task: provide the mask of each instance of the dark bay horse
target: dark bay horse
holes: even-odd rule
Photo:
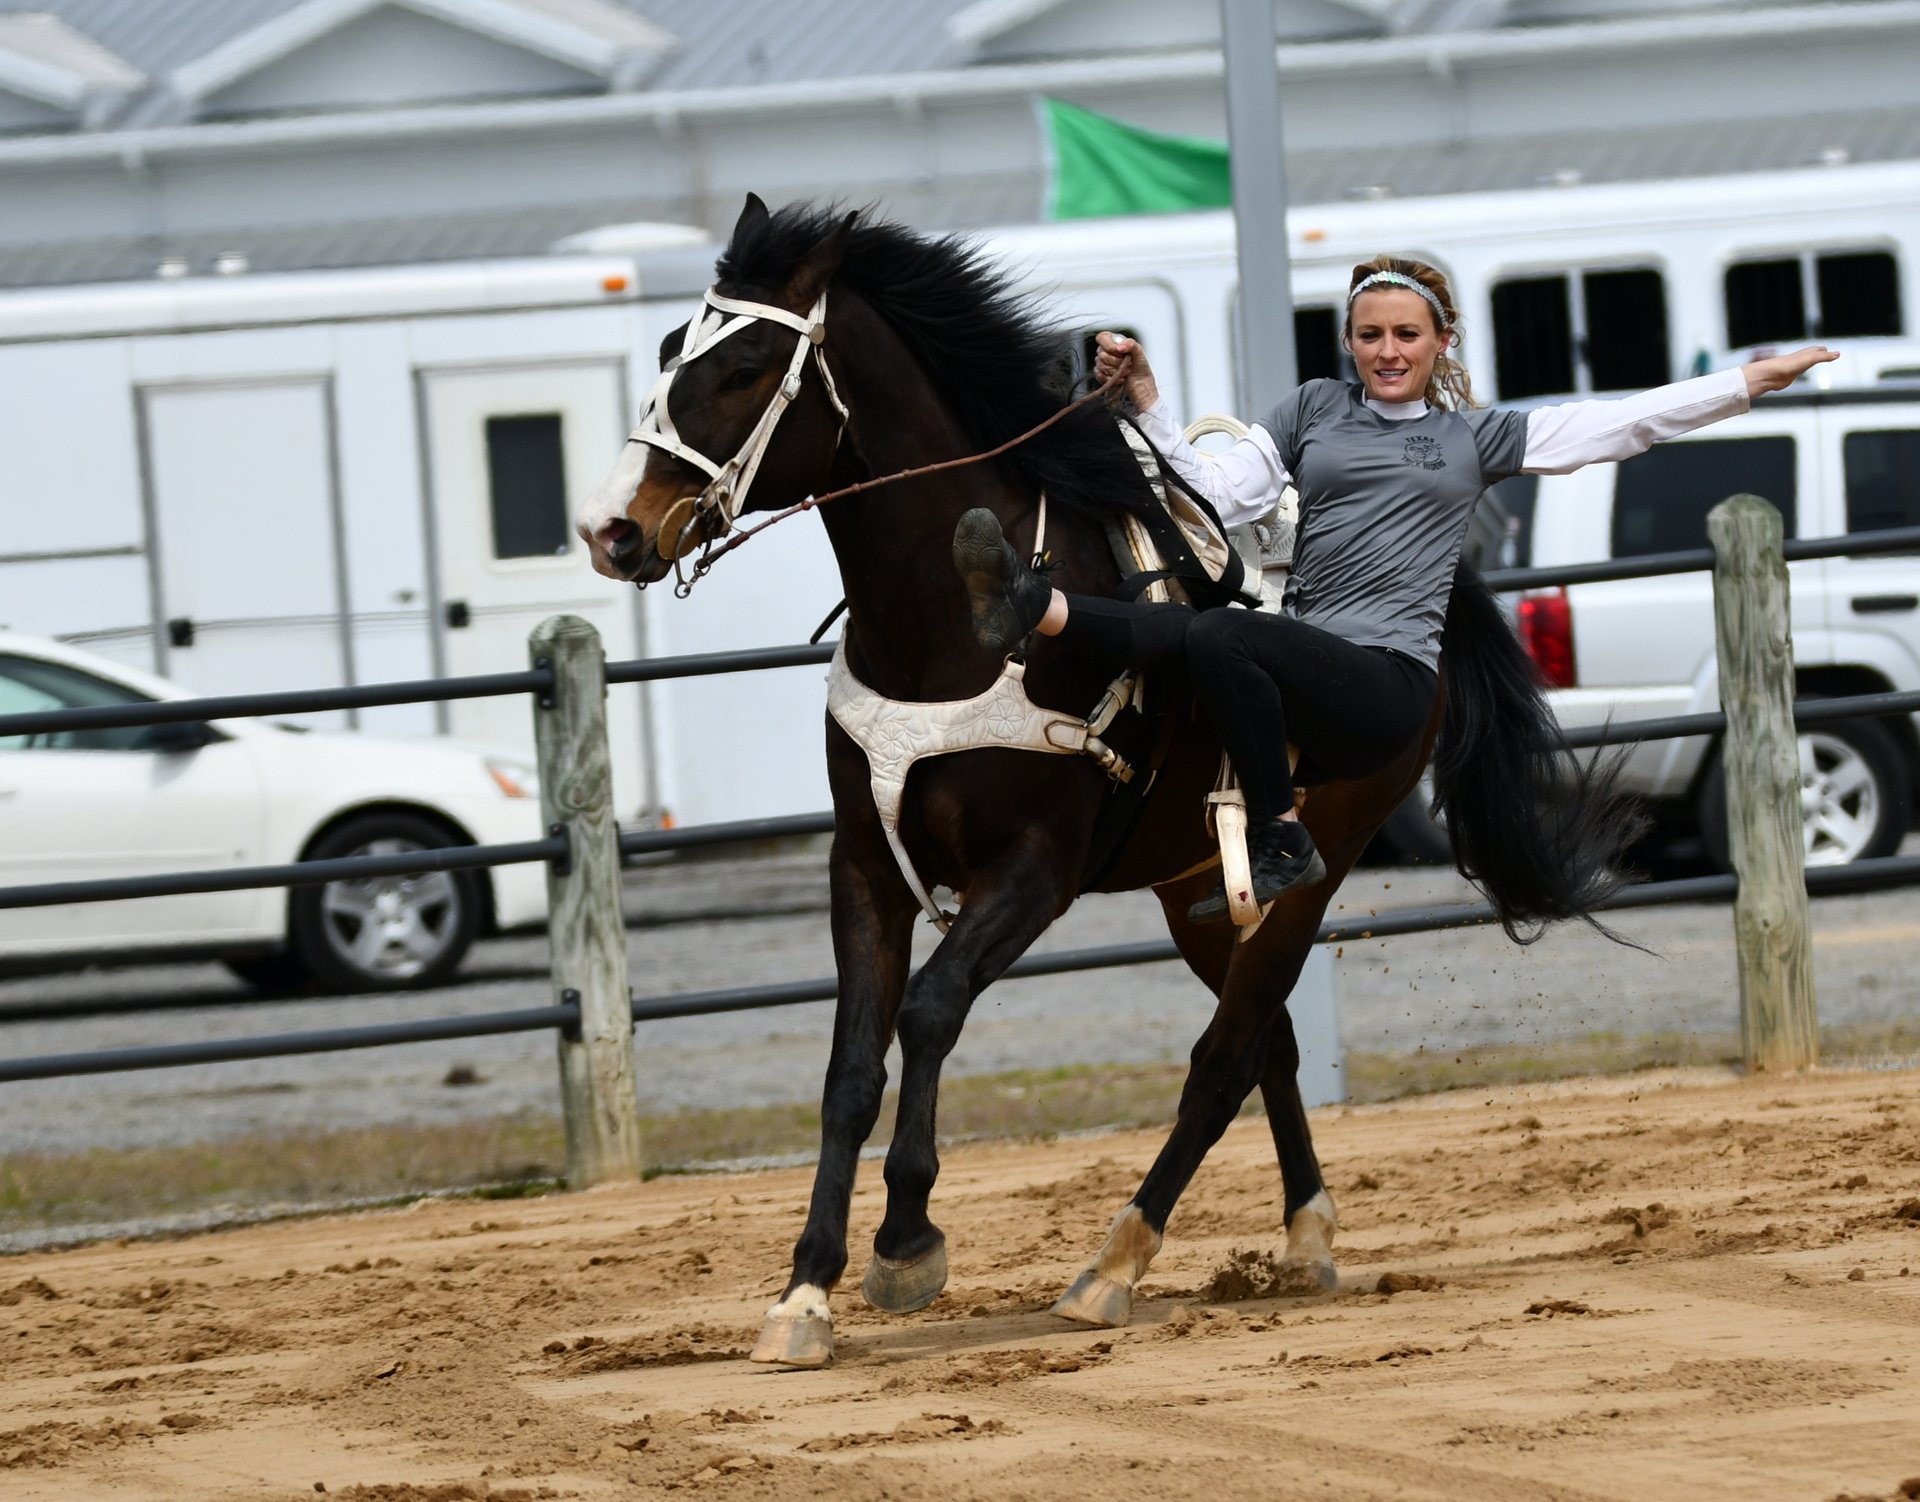
[[[1092,760],[996,748],[921,761],[908,779],[900,834],[923,880],[964,895],[961,913],[923,968],[910,974],[910,933],[920,912],[882,833],[863,752],[829,717],[827,761],[837,825],[830,858],[831,924],[839,987],[813,1196],[784,1294],[771,1310],[754,1358],[796,1367],[831,1358],[830,1294],[843,1275],[857,1155],[881,1111],[887,1045],[897,1033],[904,1059],[896,1127],[885,1163],[886,1209],[863,1286],[869,1304],[899,1313],[924,1307],[946,1282],[945,1238],[928,1214],[937,1171],[936,1102],[941,1067],[978,996],[1085,890],[1155,889],[1181,955],[1218,1001],[1192,1057],[1170,1137],[1089,1267],[1055,1307],[1066,1319],[1122,1325],[1177,1199],[1256,1084],[1261,1090],[1283,1174],[1287,1264],[1305,1290],[1334,1287],[1334,1207],[1321,1177],[1296,1081],[1299,1053],[1286,1005],[1331,896],[1380,823],[1411,789],[1431,754],[1462,868],[1494,900],[1510,933],[1586,912],[1615,884],[1614,861],[1630,830],[1595,773],[1569,769],[1525,656],[1483,585],[1463,572],[1447,614],[1442,696],[1421,739],[1378,775],[1350,781],[1325,768],[1302,813],[1329,868],[1326,882],[1284,895],[1249,943],[1236,944],[1232,925],[1190,926],[1185,911],[1215,878],[1202,804],[1219,768],[1220,746],[1183,710],[1176,712],[1157,777],[1124,845],[1087,886],[1090,846],[1112,784]],[[1002,444],[1060,409],[1059,340],[968,245],[805,205],[771,214],[751,196],[719,264],[709,310],[661,351],[672,376],[580,521],[603,574],[644,585],[667,577],[673,557],[723,528],[706,504],[725,489],[750,512]],[[1042,491],[1050,502],[1046,538],[1063,589],[1109,594],[1120,583],[1101,515],[1154,502],[1111,415],[1084,407],[1002,458],[849,496],[821,508],[849,606],[842,638],[847,667],[870,688],[896,701],[951,701],[981,693],[1002,665],[975,643],[949,547],[957,518],[972,506],[992,507],[1018,547],[1032,544]],[[1033,702],[1084,715],[1101,696],[1106,678],[1038,638],[1025,680]]]

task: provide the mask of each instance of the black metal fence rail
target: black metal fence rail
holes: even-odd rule
[[[578,1004],[564,1003],[542,1008],[304,1032],[0,1060],[0,1083],[266,1058],[577,1026]],[[839,988],[833,976],[798,981],[633,999],[630,1010],[636,1024],[834,1000]],[[1323,944],[1372,940],[1494,924],[1500,920],[1491,905],[1483,902],[1400,909],[1321,925],[1316,941]],[[1025,956],[1004,973],[1008,980],[1177,960],[1180,954],[1170,939],[1159,939]],[[1920,884],[1920,855],[1862,860],[1843,867],[1815,867],[1805,873],[1810,896],[1824,896]],[[1730,874],[1630,885],[1599,905],[1600,912],[1729,900],[1737,884]]]
[[[1715,564],[1712,548],[1701,548],[1576,564],[1491,570],[1483,574],[1483,581],[1493,590],[1504,592],[1710,571]],[[1866,556],[1920,551],[1920,526],[1838,535],[1830,538],[1785,540],[1782,550],[1785,560],[1791,562],[1847,556]]]

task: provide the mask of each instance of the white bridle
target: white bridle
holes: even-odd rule
[[[835,445],[850,419],[824,355],[826,293],[823,289],[805,316],[772,305],[726,298],[709,287],[701,313],[689,321],[679,353],[667,361],[647,397],[636,426],[627,440],[669,452],[708,475],[708,483],[698,496],[673,507],[663,521],[655,546],[662,557],[675,561],[685,553],[684,541],[696,520],[710,521],[708,541],[729,531],[745,505],[751,485],[782,415],[799,393],[807,355],[811,352],[840,423]],[[720,464],[682,442],[675,428],[667,400],[675,377],[688,363],[755,321],[771,321],[793,329],[801,336],[777,391],[735,454]]]

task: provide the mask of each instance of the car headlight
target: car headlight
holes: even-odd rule
[[[539,792],[537,768],[531,763],[486,757],[483,762],[484,767],[502,794],[509,798],[537,799]]]

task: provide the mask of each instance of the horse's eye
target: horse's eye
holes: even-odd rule
[[[725,391],[736,391],[749,389],[758,382],[759,372],[751,367],[740,367],[727,374],[721,381],[721,389]]]

